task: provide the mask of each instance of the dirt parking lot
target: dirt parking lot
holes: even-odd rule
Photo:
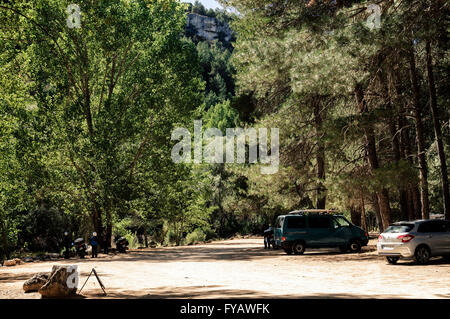
[[[53,264],[78,264],[80,274],[80,287],[85,281],[91,269],[95,267],[106,288],[108,298],[319,298],[450,298],[450,263],[439,258],[433,259],[429,265],[420,266],[408,261],[400,261],[398,265],[390,265],[374,251],[374,240],[359,254],[342,254],[337,249],[311,250],[300,256],[293,255],[289,256],[280,250],[264,250],[261,238],[219,241],[202,245],[134,250],[126,254],[112,255],[101,255],[96,259],[78,259],[30,263],[12,267],[0,267],[0,298],[41,298],[39,293],[23,294],[22,283],[35,273],[50,271]],[[81,293],[85,298],[103,298],[99,284],[91,277]]]

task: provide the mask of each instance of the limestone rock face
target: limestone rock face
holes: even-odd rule
[[[54,265],[48,280],[38,291],[42,296],[44,298],[55,298],[68,297],[76,294],[78,281],[78,274],[76,270],[77,269],[70,265]],[[75,282],[71,279],[75,279],[76,284],[74,288],[69,282]]]
[[[23,284],[23,288],[25,293],[38,291],[42,286],[46,284],[49,278],[49,274],[47,273],[37,273]]]
[[[231,40],[232,36],[232,32],[227,23],[223,23],[215,18],[201,15],[194,13],[189,13],[187,17],[187,27],[195,29],[196,35],[208,41],[213,41],[219,39],[219,35],[222,35],[223,39],[227,42]]]

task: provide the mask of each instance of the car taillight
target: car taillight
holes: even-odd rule
[[[383,238],[381,234],[378,236],[378,240],[382,240]]]
[[[416,236],[411,235],[407,234],[409,235],[401,235],[397,237],[397,239],[401,239],[401,241],[405,243],[410,241]]]
[[[285,241],[286,239],[286,237],[282,237],[282,241]]]

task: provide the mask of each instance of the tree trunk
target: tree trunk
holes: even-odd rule
[[[406,193],[408,212],[407,219],[412,220],[421,218],[421,214],[422,208],[420,197],[421,196],[417,185],[413,183],[409,183],[407,189],[407,195]],[[399,125],[402,129],[401,131],[401,135],[400,152],[403,158],[407,160],[412,165],[418,165],[413,159],[412,152],[410,147],[412,143],[408,132],[407,125],[408,125],[404,115],[405,111],[402,107],[401,113],[399,117]]]
[[[143,231],[144,239],[145,247],[148,248],[148,236],[147,229],[148,228],[144,227],[144,233]]]
[[[412,185],[411,188],[412,200],[414,211],[415,220],[416,219],[421,219],[422,217],[421,213],[421,209],[420,192],[417,186],[418,185]]]
[[[92,219],[94,230],[97,234],[98,236],[102,236],[103,234],[103,228],[101,216],[101,212],[98,210],[97,205],[94,201],[93,206]]]
[[[414,52],[411,47],[409,54],[410,75],[411,84],[413,92],[414,119],[415,121],[416,137],[418,156],[420,179],[420,193],[422,218],[428,219],[430,210],[429,205],[428,175],[428,171],[427,166],[425,152],[426,152],[424,138],[422,119],[422,114],[421,116],[422,108],[420,102],[420,88],[418,83]]]
[[[381,216],[379,203],[378,202],[378,197],[376,193],[373,193],[372,201],[373,203],[373,207],[375,211],[376,219],[377,223],[380,233],[384,231],[384,229]]]
[[[0,247],[1,248],[0,253],[0,260],[1,262],[3,258],[8,259],[9,257],[8,248],[8,244],[6,230],[6,226],[2,216],[1,218],[0,223],[0,229],[2,237],[2,243]]]
[[[372,124],[369,122],[364,124],[364,132],[366,140],[366,150],[371,172],[373,174],[379,167],[374,133]],[[391,213],[389,201],[389,195],[387,189],[382,187],[380,191],[377,192],[377,201],[379,208],[382,225],[383,230],[389,226],[390,222],[390,217]],[[356,100],[359,110],[361,114],[365,113],[367,109],[362,88],[359,84],[355,88],[355,94]]]
[[[362,187],[360,189],[361,207],[361,225],[363,229],[367,232],[368,232],[366,216],[365,206],[364,195]]]
[[[394,160],[397,165],[399,163],[401,158],[400,151],[399,138],[398,140],[397,129],[395,123],[392,119],[389,124],[392,142],[392,149],[394,156]],[[406,191],[406,190],[403,184],[398,186],[400,208],[402,219],[406,219],[408,216],[408,211]]]
[[[382,71],[378,71],[378,79],[382,88],[383,92],[383,96],[387,110],[392,110],[392,116],[388,120],[389,129],[391,136],[391,146],[395,164],[398,165],[401,158],[399,136],[398,138],[397,130],[396,119],[400,117],[397,111],[393,106],[391,102],[391,98],[389,90],[387,85],[387,81],[386,77]],[[397,185],[398,185],[397,189],[399,194],[399,198],[400,208],[402,218],[408,216],[408,209],[406,201],[406,190],[403,184],[402,186],[402,181],[398,181]]]
[[[112,230],[112,222],[110,216],[109,217],[107,221],[106,231],[105,238],[105,252],[108,252],[108,249],[111,248]]]
[[[314,116],[316,133],[317,143],[316,162],[317,160],[317,175],[318,181],[317,190],[316,209],[325,209],[326,201],[326,190],[322,182],[325,180],[325,148],[323,140],[323,115],[321,114],[319,98],[314,101]]]
[[[361,226],[361,211],[356,206],[352,205],[350,208],[350,213],[351,221],[354,225],[359,226]]]
[[[414,206],[413,199],[413,188],[411,184],[410,186],[407,193],[408,214],[408,220],[415,220],[416,218]]]
[[[440,162],[442,188],[443,196],[444,210],[444,214],[446,219],[450,219],[450,202],[449,185],[447,168],[442,136],[439,120],[439,115],[437,103],[437,97],[432,64],[432,55],[431,44],[428,39],[426,42],[426,57],[427,73],[429,89],[431,114],[432,114],[435,137],[437,145],[437,150]]]

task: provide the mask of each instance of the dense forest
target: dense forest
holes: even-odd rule
[[[74,237],[86,237],[95,230],[108,246],[115,235],[125,236],[135,245],[146,245],[150,240],[162,245],[179,245],[242,234],[258,234],[279,215],[300,208],[332,208],[350,217],[353,223],[371,231],[383,230],[393,221],[429,218],[433,214],[443,214],[450,220],[450,202],[448,174],[450,142],[449,20],[450,2],[441,0],[384,0],[379,1],[323,0],[221,0],[227,10],[207,10],[199,3],[189,5],[173,0],[115,0],[79,1],[80,16],[68,9],[68,2],[59,0],[0,1],[0,260],[21,253],[45,251],[60,252],[63,233],[67,230]],[[258,164],[173,163],[171,132],[176,126],[193,130],[193,122],[200,118],[204,128],[280,128],[280,166],[277,174],[261,175]],[[234,33],[232,41],[206,41],[194,36],[195,30],[186,30],[186,16],[189,12],[208,16],[230,25]]]

